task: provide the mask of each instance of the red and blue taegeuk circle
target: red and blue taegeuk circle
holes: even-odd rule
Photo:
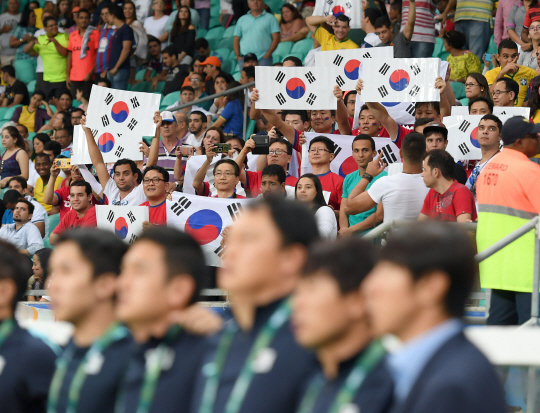
[[[222,220],[219,214],[213,210],[203,209],[194,213],[186,220],[185,227],[185,232],[189,234],[201,245],[207,244],[217,239],[221,232],[223,224]]]
[[[112,117],[115,122],[120,123],[124,122],[127,118],[129,114],[129,110],[128,106],[125,102],[121,101],[117,101],[112,107],[111,111],[111,115]]]
[[[408,86],[410,82],[410,77],[406,70],[398,69],[391,74],[389,79],[389,83],[392,89],[399,92],[405,90]]]
[[[477,139],[477,135],[478,127],[475,127],[472,131],[470,135],[470,140],[473,146],[477,148],[480,148],[480,145]]]
[[[306,91],[305,85],[303,81],[299,78],[292,78],[287,81],[286,88],[286,92],[289,96],[290,97],[294,99],[299,99],[303,97]]]
[[[353,156],[349,156],[341,165],[339,171],[339,175],[343,177],[353,172],[358,170],[358,165],[357,165],[355,160],[354,160]]]
[[[109,152],[114,148],[115,142],[114,136],[110,133],[103,133],[103,134],[99,136],[97,143],[99,150],[104,153],[108,153]]]
[[[128,229],[128,225],[126,221],[123,217],[120,217],[116,219],[115,224],[115,233],[119,238],[124,239],[126,238],[129,230]]]
[[[355,59],[351,59],[345,64],[344,68],[344,72],[347,77],[351,80],[358,80],[359,76],[359,67],[361,63],[360,61]]]
[[[401,102],[381,102],[382,105],[386,107],[392,107],[396,106]]]
[[[332,12],[335,17],[346,14],[345,13],[345,11],[343,7],[338,5],[332,8]]]

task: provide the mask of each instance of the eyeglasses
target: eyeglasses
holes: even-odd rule
[[[320,148],[313,148],[309,150],[309,152],[315,154],[321,152],[326,152],[330,153],[331,152],[326,149]]]
[[[498,96],[503,93],[509,93],[509,91],[494,91],[493,94],[493,96]]]
[[[540,31],[540,26],[538,25],[534,26],[532,26],[528,29],[531,31]]]
[[[470,83],[465,83],[465,87],[474,87],[479,86],[478,84]]]
[[[155,177],[153,178],[147,178],[143,179],[143,183],[147,185],[151,183],[151,182],[156,185],[161,181],[166,182],[164,181],[166,180]]]
[[[269,154],[272,155],[281,155],[285,153],[286,153],[286,151],[282,149],[276,149],[274,150],[269,150]]]
[[[223,172],[222,171],[218,171],[213,175],[218,177],[223,176],[230,177],[234,175],[234,172],[227,171]]]
[[[198,82],[202,81],[201,79],[197,78],[189,78],[189,81],[192,82]]]

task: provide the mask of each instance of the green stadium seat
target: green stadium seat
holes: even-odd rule
[[[52,233],[57,226],[59,225],[60,221],[60,214],[54,214],[48,216],[49,220],[49,233]]]
[[[34,93],[36,84],[36,80],[33,80],[27,84],[27,89],[30,96]]]
[[[36,132],[29,132],[28,140],[29,139],[30,141],[34,141],[33,140],[36,134]]]
[[[162,98],[160,106],[160,110],[165,110],[165,108],[173,104],[179,100],[180,100],[180,93],[181,92],[178,91],[170,93]]]
[[[205,38],[208,31],[209,30],[201,29],[197,29],[197,34],[196,32],[197,38]]]
[[[282,0],[266,0],[265,3],[265,4],[269,6],[273,14],[281,14],[281,9],[283,5],[285,2]]]
[[[450,82],[452,88],[454,92],[456,99],[461,99],[466,97],[465,92],[465,87],[463,83],[459,82]]]
[[[78,108],[81,104],[82,102],[79,101],[75,99],[73,100],[72,101],[72,107]]]
[[[234,26],[230,26],[226,29],[218,43],[217,47],[222,48],[226,48],[232,51],[233,47],[234,37],[235,26],[233,25]]]
[[[297,57],[303,62],[307,53],[306,54],[299,52],[292,52],[288,54],[281,60],[283,61],[286,57],[293,56]]]
[[[304,57],[305,57],[310,50],[313,49],[313,40],[311,39],[304,39],[294,43],[294,44],[290,50],[291,54],[298,53],[303,53]]]
[[[209,44],[211,50],[217,49],[217,45],[221,39],[225,31],[224,27],[219,26],[221,27],[216,27],[209,30],[205,37]]]
[[[282,62],[284,58],[282,56],[275,53],[273,53],[272,56],[273,60],[273,64],[280,63]]]
[[[33,80],[36,80],[36,73],[37,61],[33,59],[26,59],[24,60],[16,60],[13,65],[14,67],[17,79],[21,81],[26,84],[27,84]]]
[[[138,92],[142,92],[151,93],[151,82],[147,81],[143,81],[145,82],[141,82],[134,85],[132,85],[131,91]]]
[[[0,129],[2,128],[5,123],[10,122],[7,120],[0,120]],[[0,150],[3,150],[4,149],[1,143],[1,140],[0,142]]]
[[[236,58],[230,58],[228,59],[223,61],[221,67],[224,72],[228,73],[232,73],[236,71],[235,68],[238,64]]]
[[[19,12],[21,13],[25,10],[28,5],[30,1],[31,0],[19,0]],[[7,5],[7,2],[6,3]]]
[[[294,43],[290,42],[286,41],[288,42],[283,42],[279,43],[273,54],[278,55],[282,57],[288,55],[293,47]]]
[[[156,90],[154,90],[150,89],[149,93],[157,93],[161,94],[165,87],[166,83],[165,81],[159,81],[157,85],[157,86]]]
[[[55,112],[56,114],[56,106],[54,105],[49,105],[49,106],[54,114]],[[44,106],[43,107],[44,109]]]
[[[461,102],[462,106],[468,106],[469,99],[467,98],[463,98],[458,100]]]
[[[17,108],[22,106],[24,105],[15,105],[7,109],[5,113],[4,112],[3,120],[9,121],[13,115],[13,114]]]
[[[212,51],[212,55],[217,55],[220,59],[221,57],[222,62],[229,59],[229,57],[235,57],[233,52],[231,49],[227,48],[218,48]]]
[[[241,76],[241,72],[240,71],[236,71],[236,72],[232,74],[232,75],[234,79],[234,80],[239,81],[240,81]]]
[[[142,69],[137,71],[135,76],[135,80],[141,80],[141,82],[144,78],[145,72],[146,74],[146,69]]]
[[[498,49],[497,46],[494,41],[494,36],[492,35],[490,40],[488,46],[486,53],[492,54],[496,54],[498,53]],[[490,70],[493,69],[493,65],[494,64],[490,63]],[[479,56],[482,63],[483,63],[483,56]]]
[[[1,107],[0,110],[0,120],[3,120],[4,118],[5,112],[9,109],[6,107]]]
[[[219,22],[219,16],[211,16],[209,22],[209,27],[210,29],[218,27],[222,27]]]
[[[435,37],[436,41],[432,55],[432,57],[438,57],[438,55],[442,52],[440,51],[444,51],[444,42],[442,38],[438,37]]]
[[[256,124],[256,121],[252,120],[253,119],[248,119],[248,124],[246,128],[246,136],[243,138],[246,140],[254,133]]]

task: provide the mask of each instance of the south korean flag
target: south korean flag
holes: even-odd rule
[[[436,79],[439,75],[440,67],[440,59],[436,58],[416,59],[369,59],[365,60],[363,69],[364,73],[369,74],[369,81],[364,81],[364,88],[362,92],[362,99],[367,102],[419,102],[440,101],[440,94],[439,90],[434,88]]]
[[[493,109],[493,115],[500,117],[501,116],[522,116],[528,119],[530,118],[530,107],[505,107],[495,106]]]
[[[259,66],[255,67],[256,75],[256,87],[259,92],[260,98],[255,104],[257,109],[326,110],[337,110],[337,101],[333,93],[334,83],[328,80],[335,77],[334,69],[330,67],[264,67]]]
[[[361,29],[362,11],[362,3],[357,0],[316,0],[313,12],[313,16],[327,16],[331,14],[337,17],[341,15],[345,15],[350,18],[349,26],[354,29]]]
[[[122,240],[130,244],[136,240],[143,232],[142,223],[149,220],[149,211],[148,207],[142,206],[122,206],[98,205],[96,208],[96,216],[98,228],[114,233]]]
[[[318,67],[331,66],[336,70],[335,77],[335,83],[343,90],[355,90],[358,79],[363,77],[362,73],[364,65],[361,63],[368,59],[376,58],[381,59],[393,59],[393,47],[378,47],[380,48],[358,49],[345,49],[334,51],[323,51],[315,54],[315,65]]]
[[[150,93],[122,91],[93,85],[87,112],[87,118],[86,123],[88,127],[108,132],[112,134],[128,134],[139,137],[146,136],[153,136],[155,133],[155,125],[153,121],[153,116],[154,112],[159,110],[161,95]]]
[[[105,163],[113,163],[120,159],[126,158],[136,161],[143,160],[143,155],[139,148],[139,142],[141,139],[130,134],[113,133],[91,129],[92,134],[101,153]],[[92,164],[88,148],[88,144],[85,133],[81,125],[74,126],[73,145],[73,153],[71,162],[76,165]]]

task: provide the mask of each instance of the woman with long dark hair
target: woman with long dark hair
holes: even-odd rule
[[[227,102],[223,111],[219,117],[212,126],[221,127],[224,133],[231,133],[238,136],[243,137],[243,114],[244,94],[243,90],[239,90],[226,96],[226,102]],[[230,83],[228,90],[240,86],[240,83],[234,81]]]
[[[0,187],[2,188],[6,187],[10,179],[15,176],[21,176],[28,181],[29,175],[29,160],[24,141],[17,128],[13,126],[6,126],[2,133],[2,144],[5,150],[1,158],[1,174]]]
[[[10,37],[9,46],[12,48],[16,48],[15,57],[15,61],[31,59],[37,60],[37,56],[32,56],[24,52],[24,48],[27,43],[32,40],[34,34],[38,29],[35,27],[36,23],[36,16],[34,11],[26,7],[22,14],[18,25],[13,30]]]
[[[469,73],[466,79],[465,84],[465,91],[466,97],[470,100],[477,97],[482,97],[487,98],[491,100],[488,83],[485,77],[480,73]]]
[[[129,84],[134,84],[136,69],[142,61],[144,59],[146,59],[148,48],[148,39],[143,25],[136,17],[136,5],[130,0],[124,1],[123,12],[126,20],[125,23],[129,25],[133,30],[136,47],[134,54],[130,58],[130,77]]]
[[[191,15],[190,8],[186,6],[180,6],[177,16],[174,22],[170,36],[170,40],[178,54],[178,59],[179,63],[189,65],[193,61],[193,57],[195,53],[195,43],[196,31],[191,22]]]
[[[533,81],[531,88],[531,92],[529,98],[527,102],[527,106],[530,107],[530,117],[534,123],[540,123],[540,77],[535,77]]]
[[[33,263],[32,268],[33,274],[33,278],[30,279],[31,285],[29,285],[30,289],[39,290],[44,289],[47,281],[48,273],[48,264],[52,249],[48,248],[43,248],[35,252],[33,256]],[[28,296],[28,301],[38,301],[41,297]]]
[[[337,223],[335,214],[333,209],[327,205],[319,178],[315,175],[311,173],[303,174],[296,183],[295,192],[295,199],[301,202],[306,203],[315,214],[318,229],[321,237],[325,238],[334,239],[337,237]]]
[[[34,161],[35,157],[36,154],[41,153],[42,153],[44,149],[44,145],[51,140],[50,136],[45,133],[38,133],[34,136],[33,143],[33,153],[30,160]]]
[[[295,42],[304,39],[309,31],[309,30],[300,13],[297,8],[290,4],[284,4],[281,9],[281,14],[282,18],[280,24],[281,43],[286,41]]]

